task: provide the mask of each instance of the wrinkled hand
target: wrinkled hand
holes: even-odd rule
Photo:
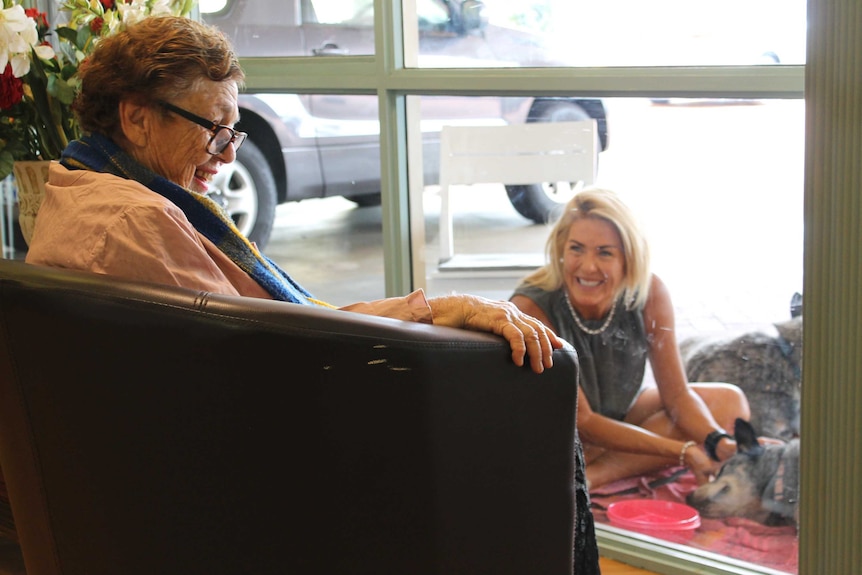
[[[476,331],[487,331],[504,337],[511,345],[513,362],[519,366],[523,366],[527,357],[534,372],[539,373],[553,366],[552,354],[554,349],[562,348],[563,344],[555,333],[538,320],[522,312],[512,303],[505,301],[497,301],[473,295],[451,295],[429,299],[435,325],[464,328]]]

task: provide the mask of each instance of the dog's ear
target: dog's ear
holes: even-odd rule
[[[738,417],[735,421],[734,434],[734,438],[737,444],[737,451],[741,453],[746,453],[752,455],[759,455],[763,450],[762,446],[759,441],[757,433],[752,425],[747,421]]]

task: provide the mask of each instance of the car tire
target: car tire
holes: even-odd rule
[[[270,168],[263,153],[251,140],[247,140],[237,152],[236,161],[223,165],[212,182],[210,197],[225,208],[240,232],[262,249],[266,246],[271,236],[277,203],[277,196],[275,182]]]
[[[583,187],[584,182],[546,182],[542,183],[523,185],[507,185],[506,190],[511,203],[518,213],[524,217],[538,223],[546,223],[556,218],[560,209]],[[544,101],[535,104],[527,121],[534,122],[582,121],[591,119],[590,115],[582,108],[576,104],[570,102],[556,101]]]

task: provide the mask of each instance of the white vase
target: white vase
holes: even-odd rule
[[[49,159],[44,161],[16,161],[13,165],[19,212],[18,217],[22,235],[29,246],[32,235],[36,217],[44,196],[50,163]]]

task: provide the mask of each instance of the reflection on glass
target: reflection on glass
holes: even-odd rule
[[[735,0],[719,3],[696,0],[666,0],[648,3],[631,0],[610,0],[595,2],[557,0],[546,3],[548,16],[541,24],[546,32],[554,38],[551,49],[554,53],[567,54],[574,66],[686,66],[804,64],[805,60],[806,22],[806,0]],[[511,20],[513,16],[500,14],[501,18]]]
[[[320,0],[213,0],[213,4],[201,3],[201,15],[204,21],[222,29],[230,36],[240,56],[352,56],[374,54],[374,16],[372,0],[358,0],[343,2]]]
[[[327,56],[366,55],[374,53],[374,27],[373,0],[352,0],[335,2],[328,0],[298,0],[294,2],[285,2],[281,0],[212,0],[212,3],[201,3],[201,13],[203,20],[224,30],[231,38],[239,55],[244,57],[259,56]]]
[[[445,2],[450,24],[445,37],[431,36],[423,27],[423,13],[432,2],[419,0],[415,3],[419,18],[419,67],[626,66],[680,66],[802,64],[805,60],[806,14],[805,0],[739,0],[721,3],[686,0],[669,0],[647,3],[636,0],[605,0],[601,2],[576,0],[493,1]],[[468,20],[462,13],[469,6],[471,13],[480,14],[475,28],[458,28],[451,24]]]
[[[802,64],[805,60],[806,22],[806,0],[735,0],[719,3],[696,0],[669,0],[647,3],[637,0],[605,0],[601,2],[577,0],[493,0],[404,0],[405,4],[415,1],[416,21],[405,23],[418,28],[418,65],[424,67],[681,66]],[[203,19],[227,31],[242,56],[313,56],[366,55],[375,53],[373,0],[303,0],[285,3],[280,0],[214,0],[200,4]],[[417,48],[406,46],[408,53]]]
[[[751,405],[756,434],[786,440],[798,435],[801,365],[801,318],[794,294],[802,293],[802,222],[804,107],[802,101],[702,100],[655,102],[645,99],[605,99],[610,146],[599,154],[596,184],[616,190],[644,224],[650,244],[654,271],[666,282],[673,300],[678,341],[683,341],[690,381],[728,381],[743,388]],[[464,265],[453,266],[441,257],[440,219],[443,213],[439,188],[427,180],[424,190],[426,289],[433,296],[454,290],[507,300],[521,279],[542,263],[550,226],[527,219],[516,208],[502,183],[450,187],[454,250]],[[669,527],[646,529],[649,535],[670,543],[714,553],[783,572],[797,573],[798,544],[793,515],[798,468],[793,449],[776,444],[757,457],[759,473],[734,482],[735,494],[724,501],[735,504],[730,517],[711,517],[719,512],[718,497],[702,508],[701,526],[687,531]],[[617,481],[594,492],[595,514],[602,528],[614,529],[606,508],[616,500],[647,499],[685,504],[696,486],[693,474],[672,464],[665,471]],[[648,370],[644,383],[652,386],[655,376]]]

